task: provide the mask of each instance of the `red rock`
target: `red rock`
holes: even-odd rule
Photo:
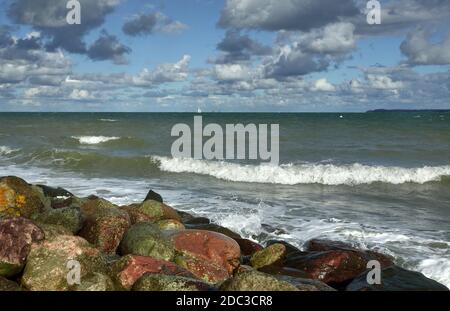
[[[215,284],[223,281],[229,278],[230,276],[229,272],[225,268],[214,263],[209,261],[205,261],[197,258],[186,256],[179,256],[174,259],[176,263],[184,268],[189,271],[198,278],[206,282],[211,284]]]
[[[151,257],[131,255],[127,255],[115,263],[112,268],[114,280],[123,288],[129,290],[138,279],[146,273],[154,273],[187,277],[194,277],[192,273],[171,262],[158,259]]]
[[[0,276],[4,276],[8,277],[20,272],[24,265],[31,248],[31,245],[35,242],[43,240],[45,236],[43,231],[31,221],[24,218],[12,217],[0,218]]]
[[[235,268],[239,266],[240,256],[240,247],[236,241],[222,234],[216,232],[201,230],[186,230],[172,233],[169,236],[176,250],[185,255],[202,260],[211,262],[221,267],[225,268],[228,273],[232,274]]]

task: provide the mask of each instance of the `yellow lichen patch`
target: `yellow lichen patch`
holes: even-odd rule
[[[26,200],[24,196],[23,195],[15,196],[15,191],[9,188],[4,186],[0,186],[0,213],[17,216],[20,216],[20,212],[16,210],[17,204],[18,203],[19,203],[19,207],[23,207],[26,202]]]

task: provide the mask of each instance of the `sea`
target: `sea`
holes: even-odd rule
[[[167,203],[178,209],[204,216],[249,238],[262,243],[272,239],[284,240],[301,248],[306,241],[316,237],[344,241],[356,246],[379,251],[394,257],[397,265],[419,272],[450,287],[450,112],[385,112],[365,113],[202,113],[203,124],[214,123],[224,126],[228,124],[279,124],[279,150],[280,160],[278,165],[252,160],[206,160],[171,157],[171,147],[176,138],[171,136],[172,126],[181,123],[193,125],[195,113],[0,113],[0,175],[16,175],[30,182],[63,187],[79,196],[98,195],[120,205],[142,201],[149,189],[159,192]]]

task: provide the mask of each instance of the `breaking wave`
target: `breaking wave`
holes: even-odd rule
[[[85,144],[92,145],[104,143],[109,141],[118,140],[121,138],[119,137],[97,136],[72,136],[71,138],[78,140],[80,144]]]
[[[348,165],[320,164],[282,165],[278,166],[268,165],[246,165],[224,162],[197,160],[186,158],[155,157],[160,163],[159,169],[166,172],[185,173],[193,173],[212,176],[219,179],[238,182],[266,183],[292,185],[299,184],[347,185],[371,184],[377,182],[394,184],[413,183],[423,184],[429,182],[439,182],[445,177],[450,175],[450,165],[442,166],[427,166],[415,168],[390,167],[382,166],[369,166],[356,163]]]

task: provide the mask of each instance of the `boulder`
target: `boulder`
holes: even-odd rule
[[[184,230],[170,233],[169,236],[176,250],[184,255],[213,263],[227,270],[229,274],[233,273],[234,269],[238,267],[240,262],[240,248],[236,241],[222,234],[216,232],[201,230]]]
[[[55,188],[49,186],[38,184],[36,186],[42,189],[43,193],[46,197],[55,198],[60,197],[60,198],[64,197],[66,198],[75,196],[72,193],[60,187]]]
[[[94,272],[88,275],[81,281],[79,285],[75,285],[71,290],[76,291],[92,291],[96,292],[105,291],[115,291],[114,283],[108,275],[102,273]]]
[[[132,205],[128,205],[119,207],[120,209],[128,214],[132,225],[139,223],[146,222],[155,222],[154,218],[146,214],[138,209],[139,205],[140,204],[130,204]]]
[[[81,230],[84,220],[80,208],[76,207],[63,207],[65,208],[54,209],[50,209],[38,214],[36,214],[32,217],[36,222],[41,223],[53,225],[59,225],[67,229],[73,234],[75,234]]]
[[[268,241],[267,241],[266,245],[269,246],[273,244],[282,244],[285,246],[286,250],[286,257],[290,257],[296,255],[302,254],[306,252],[304,252],[300,251],[300,249],[289,243],[284,241],[278,240],[270,240]]]
[[[116,206],[109,202],[103,199],[92,199],[94,200],[89,200],[81,206],[81,210],[85,219],[83,227],[79,233],[79,235],[83,237],[88,241],[93,244],[101,250],[108,253],[114,253],[119,245],[125,233],[131,224],[128,214],[121,210]]]
[[[297,287],[287,282],[279,280],[272,276],[255,270],[247,271],[238,274],[224,282],[220,287],[220,290],[225,291],[298,291]]]
[[[28,218],[34,214],[42,211],[45,206],[37,192],[23,180],[17,177],[9,176],[0,178],[0,215],[21,216]]]
[[[45,236],[43,231],[38,226],[28,219],[20,217],[8,217],[0,218],[0,276],[9,277],[19,273],[23,268],[33,243],[43,240]]]
[[[21,288],[17,283],[0,276],[0,292],[5,291],[9,292],[14,291],[21,291]]]
[[[172,260],[175,254],[175,251],[171,241],[164,236],[156,225],[151,223],[138,223],[130,227],[130,228],[126,233],[120,245],[120,250],[122,255],[132,254],[135,255],[147,256],[168,261]]]
[[[203,230],[217,232],[227,236],[233,239],[240,239],[241,237],[240,235],[227,228],[224,227],[213,223],[198,223],[194,222],[194,224],[192,221],[185,224],[186,228],[191,229]]]
[[[251,266],[258,269],[269,266],[274,266],[276,265],[281,266],[283,260],[286,253],[286,248],[283,244],[277,243],[269,246],[257,252],[251,257],[250,262]]]
[[[238,244],[240,247],[242,256],[251,256],[257,252],[263,249],[263,246],[255,242],[248,239],[240,238],[234,238],[234,239]]]
[[[150,217],[154,221],[166,219],[173,219],[181,221],[181,217],[178,214],[176,210],[169,206],[163,203],[157,201],[151,200],[147,200],[142,203],[135,208],[139,211]]]
[[[448,291],[449,289],[445,286],[433,280],[426,277],[421,273],[407,270],[397,266],[390,266],[381,270],[381,284],[376,284],[370,285],[367,281],[367,271],[363,273],[352,281],[346,288],[347,291]]]
[[[383,267],[387,267],[394,264],[393,261],[395,259],[390,256],[384,254],[369,250],[362,250],[358,249],[347,243],[339,241],[335,241],[323,239],[313,239],[305,243],[305,247],[307,251],[319,251],[342,250],[353,251],[358,252],[362,255],[366,256],[368,261],[371,260],[378,260]]]
[[[205,217],[197,217],[190,215],[192,217],[186,217],[186,215],[182,216],[189,219],[182,220],[185,225],[189,225],[193,227],[194,227],[197,225],[204,225],[209,224],[211,223],[210,219],[209,219]]]
[[[165,219],[157,222],[156,224],[159,228],[161,230],[184,230],[185,228],[185,226],[180,221],[172,219]]]
[[[229,272],[223,267],[212,262],[203,260],[193,257],[179,255],[175,257],[175,263],[192,273],[196,277],[210,284],[215,284],[223,281],[229,278],[230,276]]]
[[[177,210],[177,212],[181,219],[181,222],[184,224],[190,221],[191,220],[196,218],[195,216],[189,213],[183,211]]]
[[[300,291],[336,291],[335,289],[320,281],[316,280],[296,277],[285,275],[279,275],[275,276],[278,280],[287,282],[293,285]]]
[[[134,283],[146,273],[154,273],[190,277],[194,277],[190,272],[171,262],[150,257],[132,255],[128,255],[123,257],[118,261],[113,264],[111,269],[113,278],[116,283],[121,289],[130,290]]]
[[[50,240],[58,236],[63,235],[73,235],[73,233],[68,229],[60,225],[56,225],[48,224],[37,222],[35,220],[36,225],[44,231],[45,237],[46,240]]]
[[[70,273],[76,273],[70,265],[70,261],[77,261],[80,266],[80,273],[81,283],[94,272],[107,274],[108,271],[105,259],[100,251],[84,239],[76,236],[66,236],[62,235],[56,237],[51,240],[47,240],[38,244],[33,244],[22,276],[21,283],[26,288],[33,291],[61,291],[70,290],[73,285],[68,282]]]
[[[149,200],[156,201],[162,203],[163,203],[163,199],[161,195],[157,193],[150,189],[146,196],[144,200],[144,202]]]
[[[167,275],[159,274],[145,274],[135,283],[132,289],[134,291],[199,291],[203,291],[214,290],[211,286],[205,283],[198,280],[193,279],[180,276]]]

